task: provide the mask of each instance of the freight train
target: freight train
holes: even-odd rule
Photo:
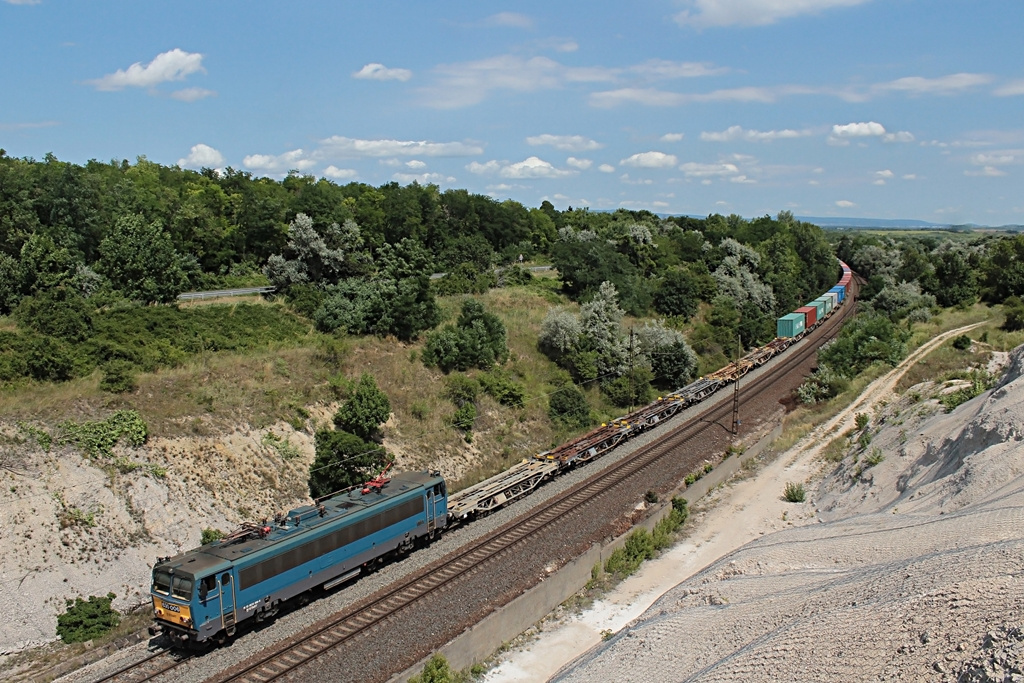
[[[373,570],[383,562],[433,540],[442,530],[487,514],[533,491],[544,481],[591,460],[700,401],[775,357],[831,316],[850,294],[852,271],[840,261],[843,274],[837,285],[816,300],[777,320],[777,339],[719,370],[558,447],[528,459],[449,498],[445,482],[439,472],[405,472],[386,477],[387,470],[364,485],[339,492],[259,524],[245,524],[229,536],[173,557],[159,557],[154,567],[151,592],[155,619],[149,634],[167,636],[176,645],[192,646],[226,642],[243,622],[260,622],[274,616],[286,600],[307,598],[315,588],[327,590]]]

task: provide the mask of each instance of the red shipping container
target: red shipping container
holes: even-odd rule
[[[805,329],[810,329],[817,321],[817,308],[814,306],[804,306],[799,308],[794,312],[804,314],[805,318]]]

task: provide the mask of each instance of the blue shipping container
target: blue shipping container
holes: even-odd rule
[[[837,295],[839,303],[843,302],[845,298],[845,287],[841,286],[835,286],[828,291],[833,292]]]

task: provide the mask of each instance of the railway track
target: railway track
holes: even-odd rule
[[[715,426],[723,428],[731,421],[732,401],[724,400],[707,407],[678,428],[659,437],[633,454],[596,472],[576,487],[532,508],[526,513],[443,559],[413,573],[371,597],[355,603],[320,625],[283,641],[254,659],[209,678],[207,683],[246,682],[266,682],[280,680],[431,596],[453,588],[459,581],[492,570],[507,557],[539,534],[558,528],[566,518],[613,494],[616,488],[639,474],[657,467],[688,443]],[[854,306],[844,306],[839,314],[828,319],[807,339],[791,348],[767,371],[741,385],[739,400],[746,402],[807,361],[823,343],[835,335],[842,324],[854,311]],[[191,658],[160,651],[99,679],[96,683],[131,683],[162,677]],[[855,281],[853,295],[860,286]]]
[[[706,409],[681,427],[660,437],[623,459],[597,472],[578,486],[542,504],[441,561],[416,572],[367,600],[357,603],[311,631],[289,640],[250,662],[208,679],[208,683],[265,683],[281,679],[377,626],[426,598],[446,590],[454,590],[457,582],[480,573],[495,570],[507,557],[539,534],[559,527],[565,519],[613,493],[616,487],[640,473],[657,467],[686,444],[731,416],[731,402],[723,401]],[[800,343],[783,356],[772,369],[741,387],[740,401],[749,400],[773,385],[778,379],[806,363],[824,341],[834,336],[855,307],[844,306],[841,314],[828,319],[813,335],[816,343]]]

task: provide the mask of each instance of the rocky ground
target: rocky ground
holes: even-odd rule
[[[808,500],[800,505],[780,502],[781,480],[773,480],[775,505],[783,508],[766,533],[728,553],[664,593],[641,617],[615,632],[556,675],[556,680],[703,680],[744,681],[899,680],[1024,681],[1021,629],[1024,625],[1024,401],[1024,350],[1017,348],[998,387],[947,414],[937,398],[952,388],[925,382],[898,396],[890,393],[895,381],[830,426],[839,443],[781,459],[780,466],[790,476],[813,461],[818,472],[807,479]],[[851,424],[858,410],[869,416],[869,444]],[[842,459],[837,463],[822,461],[821,451]],[[712,544],[714,534],[696,542]]]

